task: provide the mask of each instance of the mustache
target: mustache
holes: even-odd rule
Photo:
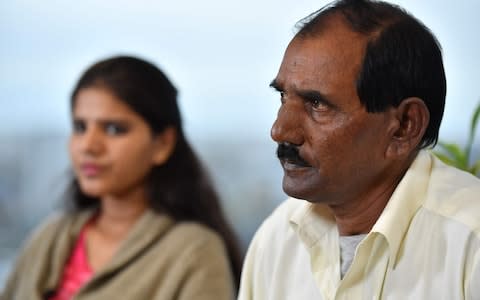
[[[288,161],[288,162],[299,166],[306,167],[310,167],[310,165],[303,159],[299,153],[298,147],[295,146],[289,143],[280,143],[277,148],[277,153],[276,153],[278,158],[283,161]]]

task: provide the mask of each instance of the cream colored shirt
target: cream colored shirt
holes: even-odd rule
[[[386,207],[369,234],[358,245],[352,264],[342,280],[340,274],[339,236],[334,218],[325,206],[296,199],[289,199],[277,208],[258,230],[249,248],[244,266],[238,300],[321,300],[346,299],[350,300],[369,299],[399,299],[437,300],[480,299],[480,180],[471,175],[445,165],[428,152],[421,151],[393,194]]]

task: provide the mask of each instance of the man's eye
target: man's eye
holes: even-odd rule
[[[107,123],[106,125],[105,123],[104,129],[107,135],[120,135],[126,133],[128,130],[127,126],[120,124],[111,123]]]
[[[308,100],[314,110],[323,110],[327,108],[327,104],[321,99],[317,98],[312,98]]]
[[[76,134],[80,134],[85,132],[86,130],[86,126],[85,122],[77,120],[76,119],[73,123],[72,128],[74,133]]]
[[[318,108],[322,103],[319,99],[313,99],[312,98],[311,103],[314,108]]]

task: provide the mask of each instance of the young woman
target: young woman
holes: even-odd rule
[[[240,276],[241,258],[233,232],[222,214],[218,198],[198,160],[185,138],[182,128],[176,89],[160,70],[148,62],[132,57],[115,57],[96,63],[85,72],[74,89],[71,100],[73,127],[69,149],[75,175],[71,188],[71,205],[68,211],[52,218],[37,230],[25,245],[7,282],[1,299],[15,300],[36,299],[60,300],[69,299],[85,300],[120,299],[126,300],[155,299],[163,300],[176,299],[232,299]]]

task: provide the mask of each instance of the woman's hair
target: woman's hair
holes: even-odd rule
[[[143,118],[155,135],[159,134],[168,127],[172,127],[176,129],[177,138],[175,147],[170,157],[164,164],[153,167],[148,176],[147,181],[148,199],[150,207],[156,212],[164,212],[178,221],[194,221],[204,224],[219,234],[225,242],[235,280],[238,287],[241,272],[242,258],[234,232],[224,217],[218,196],[200,162],[185,138],[182,128],[180,113],[177,103],[177,90],[162,71],[150,63],[135,57],[119,56],[100,61],[86,70],[79,80],[73,91],[71,98],[71,108],[73,112],[78,92],[82,89],[94,87],[106,89],[126,104]],[[71,205],[74,210],[82,210],[100,205],[98,199],[88,196],[81,191],[77,179],[74,177],[70,190],[72,194],[72,201]]]

